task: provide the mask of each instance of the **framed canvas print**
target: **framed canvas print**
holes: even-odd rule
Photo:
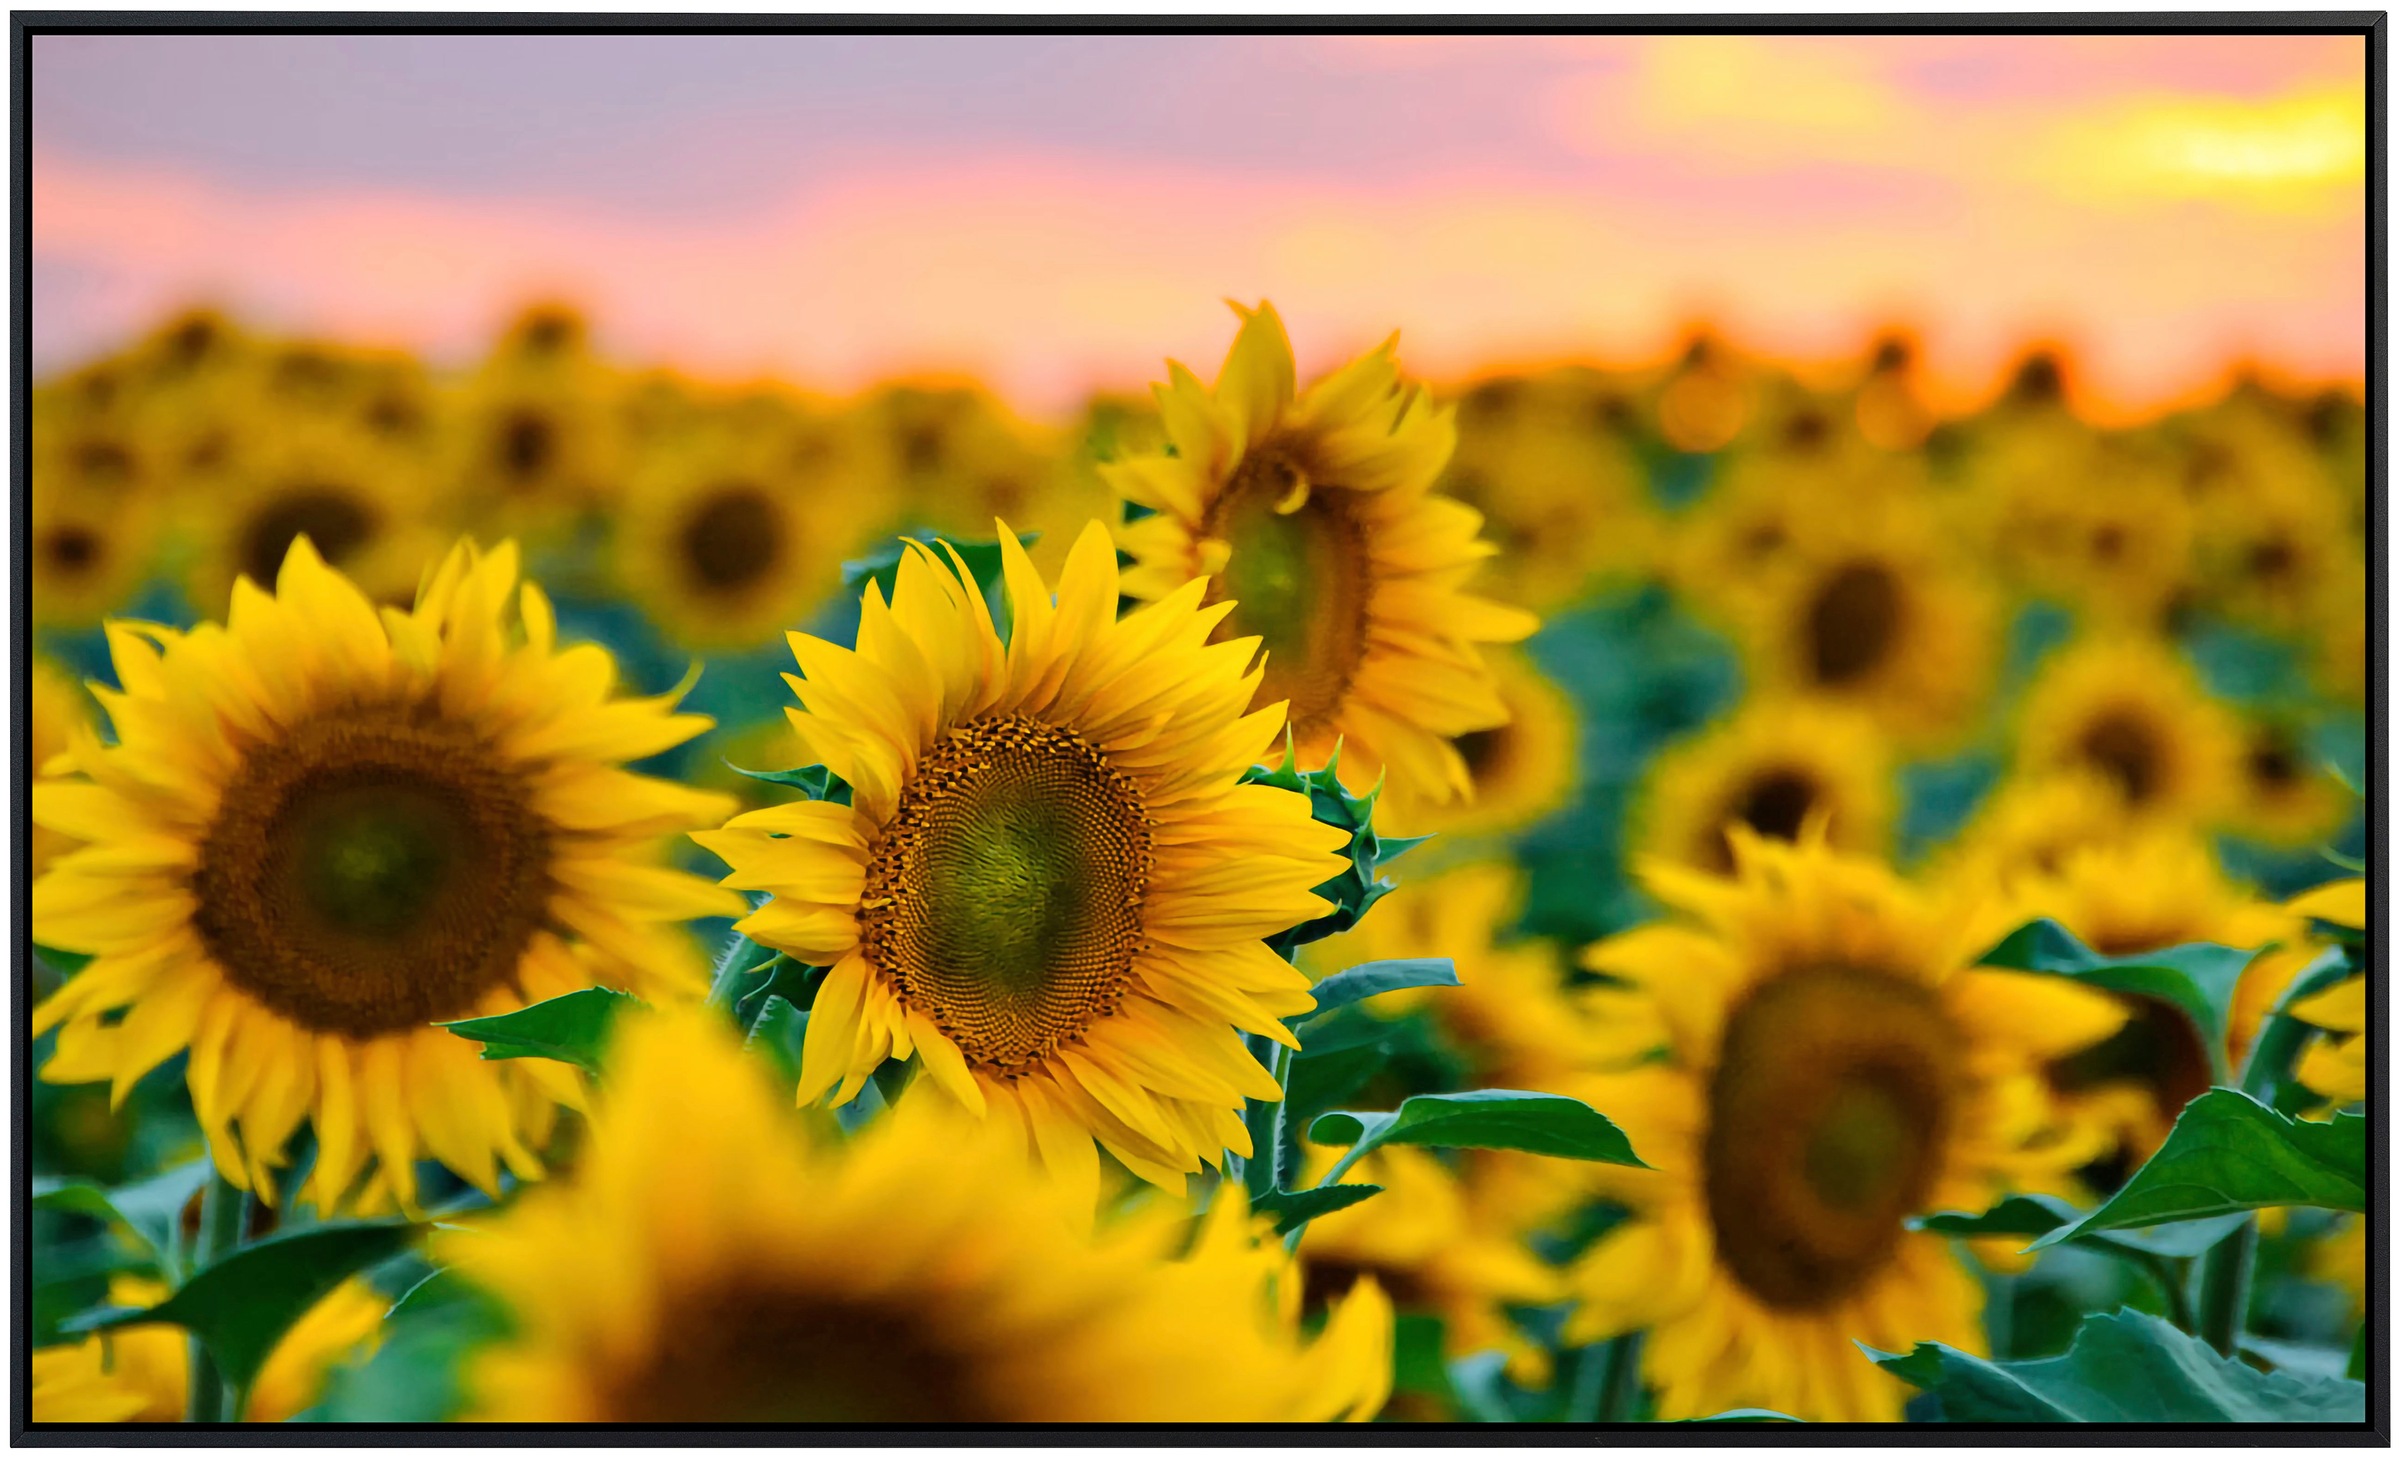
[[[1967,1443],[2064,1422],[2100,1443],[2366,1443],[2388,1437],[2383,984],[2383,14],[1734,18],[389,16],[20,12],[15,17],[13,1435],[24,1444],[1297,1442]]]

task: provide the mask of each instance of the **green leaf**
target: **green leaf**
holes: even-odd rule
[[[70,977],[79,972],[93,960],[93,954],[64,951],[35,944],[32,951],[40,960],[62,976]]]
[[[800,1076],[801,1056],[809,1014],[781,996],[771,996],[745,1042],[747,1048],[773,1061],[786,1082],[796,1084]]]
[[[2204,1218],[2271,1207],[2300,1205],[2356,1212],[2365,1211],[2366,1150],[2364,1117],[2342,1113],[2328,1123],[2297,1122],[2232,1089],[2211,1089],[2184,1108],[2160,1149],[2096,1210],[2037,1239],[2035,1249],[2090,1232]]]
[[[2203,942],[2112,958],[2091,950],[2055,921],[2044,918],[2024,925],[1980,958],[1980,965],[2055,974],[2112,992],[2150,997],[2175,1007],[2194,1023],[2221,1079],[2227,1011],[2236,982],[2256,952]]]
[[[2045,1236],[2080,1219],[2081,1212],[2064,1199],[2045,1195],[2012,1195],[1982,1214],[1943,1212],[1910,1220],[1912,1228],[1950,1237],[2011,1237],[2029,1239]],[[2211,1248],[2247,1216],[2235,1213],[2169,1225],[2154,1231],[2087,1232],[2067,1238],[2102,1252],[2130,1257],[2194,1258]]]
[[[861,592],[869,581],[875,582],[888,602],[894,590],[898,568],[906,549],[897,537],[862,558],[842,563],[842,586],[846,592]],[[960,556],[981,590],[989,595],[1002,577],[1001,547],[997,541],[959,541],[943,537]],[[1019,542],[1028,549],[1040,540],[1040,532],[1018,533]],[[934,533],[922,531],[909,534],[909,539],[925,542],[938,540]],[[947,557],[936,547],[936,557]]]
[[[1383,1186],[1367,1183],[1329,1185],[1303,1190],[1275,1190],[1252,1200],[1252,1211],[1272,1215],[1275,1219],[1274,1234],[1285,1235],[1315,1219],[1359,1203],[1382,1191]]]
[[[184,1327],[202,1342],[228,1381],[245,1391],[287,1330],[321,1300],[352,1275],[401,1251],[414,1236],[418,1227],[406,1221],[345,1221],[318,1225],[238,1249],[195,1275],[162,1304],[144,1309],[107,1311],[70,1325],[79,1332],[161,1322]]]
[[[1398,990],[1421,987],[1453,987],[1461,985],[1451,959],[1436,957],[1386,960],[1366,963],[1338,972],[1317,983],[1313,990],[1316,1000],[1314,1013],[1296,1027],[1305,1048],[1308,1028],[1325,1026],[1333,1013],[1371,997]]]
[[[108,1189],[86,1183],[66,1183],[47,1176],[33,1180],[33,1208],[67,1211],[96,1218],[131,1236],[149,1261],[164,1269],[176,1251],[183,1212],[190,1200],[208,1181],[213,1167],[205,1156],[131,1185]]]
[[[485,1044],[481,1056],[488,1061],[536,1056],[569,1063],[596,1075],[616,1016],[630,1007],[641,1006],[640,1000],[628,994],[593,986],[505,1014],[436,1024],[464,1038]]]
[[[1553,1094],[1508,1090],[1476,1090],[1461,1093],[1416,1095],[1391,1112],[1332,1112],[1315,1119],[1308,1136],[1316,1143],[1353,1146],[1342,1167],[1383,1144],[1409,1144],[1435,1147],[1507,1149],[1646,1168],[1612,1121],[1580,1100]]]
[[[2156,1317],[2126,1310],[2086,1319],[2064,1356],[2025,1362],[1990,1362],[1938,1343],[1921,1343],[1906,1356],[1865,1351],[1882,1368],[1935,1396],[1947,1421],[2009,1423],[2069,1422],[2212,1423],[2237,1422],[2364,1422],[2364,1385],[2346,1380],[2262,1372],[2217,1353],[2206,1344]]]
[[[851,787],[823,764],[783,770],[750,770],[727,762],[726,767],[739,774],[758,781],[801,790],[808,799],[846,804],[850,802]]]

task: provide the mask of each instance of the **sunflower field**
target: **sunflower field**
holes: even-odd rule
[[[842,397],[619,365],[560,303],[529,307],[467,368],[192,312],[32,390],[30,1058],[31,1422],[718,1423],[2365,1422],[2369,1351],[2365,812],[2367,421],[2357,393],[2254,378],[2133,427],[2079,411],[2072,359],[2036,351],[1972,413],[1935,408],[1905,336],[1865,340],[1847,362],[1774,361],[1700,333],[1671,361],[1419,382],[1393,342],[1306,380],[1273,307],[1237,308],[1222,366],[1037,422],[968,378],[906,379]]]

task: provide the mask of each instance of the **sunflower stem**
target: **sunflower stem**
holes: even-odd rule
[[[2199,1309],[2200,1334],[2218,1353],[2234,1357],[2244,1322],[2257,1240],[2256,1218],[2250,1217],[2208,1251],[2201,1267]]]
[[[190,1267],[194,1275],[240,1247],[247,1228],[248,1197],[219,1172],[213,1172],[203,1194],[199,1232]],[[225,1421],[227,1386],[210,1353],[195,1335],[189,1342],[191,1378],[187,1406],[187,1420],[195,1424]]]
[[[1284,1186],[1286,1173],[1281,1167],[1281,1150],[1285,1126],[1285,1099],[1279,1098],[1273,1101],[1251,1100],[1244,1116],[1254,1150],[1241,1171],[1246,1191],[1254,1200]],[[1254,1035],[1248,1035],[1254,1055],[1259,1056],[1281,1089],[1289,1080],[1290,1050],[1285,1045]]]
[[[1593,1420],[1599,1422],[1625,1422],[1639,1388],[1641,1333],[1637,1331],[1615,1337],[1606,1343],[1603,1352],[1603,1368],[1598,1404]]]
[[[734,932],[717,962],[706,1001],[707,1007],[712,1010],[730,1012],[733,1008],[744,980],[756,968],[746,965],[746,952],[758,946],[742,933]]]

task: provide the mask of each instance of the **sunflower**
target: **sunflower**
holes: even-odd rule
[[[1821,820],[1828,843],[1842,851],[1881,855],[1887,848],[1893,796],[1891,752],[1872,722],[1845,708],[1802,700],[1754,702],[1713,728],[1658,755],[1631,816],[1643,854],[1723,874],[1732,867],[1729,830],[1738,825],[1769,839],[1795,842],[1810,823]]]
[[[186,1417],[190,1337],[180,1326],[137,1324],[32,1353],[32,1422],[41,1423],[176,1422]],[[392,1301],[355,1276],[338,1286],[291,1325],[260,1368],[243,1411],[233,1416],[235,1421],[282,1422],[312,1406],[322,1394],[327,1376],[334,1367],[369,1356],[380,1342],[382,1321]],[[122,1274],[109,1282],[109,1300],[116,1306],[149,1307],[171,1294],[162,1283]]]
[[[191,599],[204,613],[221,611],[238,576],[260,583],[273,581],[294,541],[305,535],[326,561],[378,604],[407,607],[425,573],[439,561],[445,544],[432,526],[420,493],[422,478],[407,455],[386,445],[359,426],[288,420],[261,434],[227,472],[222,488],[180,503],[193,517],[201,544],[186,584]]]
[[[1613,385],[1584,370],[1559,370],[1532,377],[1487,381],[1458,398],[1458,448],[1440,480],[1441,491],[1484,514],[1485,528],[1509,569],[1491,580],[1489,592],[1511,604],[1539,611],[1563,605],[1594,583],[1628,578],[1653,566],[1663,529],[1636,458],[1621,432],[1607,425],[1609,407],[1627,408]]]
[[[2020,709],[2017,756],[2022,772],[2037,775],[2072,769],[2094,772],[2114,785],[2126,810],[2139,819],[2205,823],[2226,808],[2236,788],[2239,738],[2226,711],[2205,692],[2188,663],[2167,644],[2141,635],[2092,635],[2062,649],[2044,662]]]
[[[618,411],[622,385],[611,371],[578,353],[530,358],[505,350],[486,362],[471,378],[447,391],[438,406],[450,425],[444,434],[446,483],[464,513],[486,526],[539,537],[565,530],[576,513],[615,501],[622,485],[626,451],[625,424]]]
[[[28,737],[28,761],[35,778],[44,774],[45,767],[68,750],[72,739],[90,726],[92,705],[84,689],[53,661],[36,655],[30,662]],[[53,859],[76,843],[72,837],[38,823],[32,827],[29,849],[29,873],[38,877]]]
[[[2051,917],[2104,956],[2127,956],[2201,941],[2250,950],[2295,941],[2302,927],[2290,914],[2229,880],[2206,840],[2189,831],[2156,826],[2066,853],[2052,874],[2027,876],[2013,883],[2014,922]],[[2049,1076],[2074,1116],[2108,1128],[2128,1170],[2155,1151],[2185,1104],[2211,1086],[2230,1054],[2206,1047],[2184,1013],[2162,1000],[2135,995],[2123,997],[2127,1022],[2113,1037],[2052,1065]],[[2288,981],[2294,969],[2272,953],[2254,960],[2236,990],[2227,1043],[2246,1048],[2266,1000],[2246,984]]]
[[[1958,835],[1931,857],[1926,874],[1965,898],[2007,894],[2026,877],[2056,877],[2069,856],[2083,849],[2120,843],[2132,828],[2124,813],[2123,799],[2114,780],[2092,768],[2078,767],[2048,774],[2011,776],[1990,792]]]
[[[807,964],[829,966],[807,1030],[799,1098],[849,1100],[885,1058],[918,1055],[936,1085],[970,1109],[1030,1135],[1054,1171],[1090,1194],[1099,1175],[1092,1136],[1142,1177],[1172,1189],[1227,1147],[1249,1155],[1242,1102],[1280,1096],[1234,1029],[1292,1042],[1279,1019],[1312,1006],[1306,979],[1259,940],[1324,912],[1311,888],[1340,873],[1345,832],[1316,823],[1305,798],[1238,780],[1279,736],[1281,705],[1250,711],[1255,641],[1207,642],[1227,608],[1202,606],[1199,582],[1117,622],[1118,572],[1106,528],[1092,522],[1073,546],[1054,601],[1011,534],[1000,532],[1012,628],[1005,645],[971,576],[910,543],[889,605],[869,586],[855,652],[795,632],[794,728],[852,792],[852,803],[800,802],[749,813],[693,837],[732,866],[726,885],[773,894],[739,929]]]
[[[32,623],[37,627],[88,628],[127,604],[145,581],[158,558],[159,514],[154,498],[137,497],[106,507],[47,498],[37,490],[32,506],[26,545]]]
[[[884,491],[872,504],[887,517],[948,532],[982,534],[997,516],[1042,536],[1030,551],[1040,571],[1054,573],[1083,523],[1106,513],[1112,500],[1097,476],[1066,460],[1067,454],[1050,434],[1018,418],[984,388],[968,382],[929,379],[884,386],[858,405],[853,423],[871,455],[880,457]]]
[[[1851,417],[1859,436],[1873,446],[1896,453],[1914,451],[1922,447],[1937,422],[1919,387],[1916,343],[1906,332],[1887,332],[1876,340],[1863,377],[1851,399]]]
[[[2365,1100],[2368,1089],[2367,1043],[2368,1029],[2365,979],[2363,973],[2294,1004],[2291,1014],[2333,1035],[2312,1044],[2305,1052],[2296,1071],[2300,1082],[2339,1108]],[[2366,924],[2365,880],[2357,877],[2327,884],[2293,899],[2288,909],[2297,916],[2320,919],[2363,932]]]
[[[1399,1310],[1438,1316],[1443,1322],[1443,1354],[1453,1359],[1492,1349],[1505,1353],[1512,1376],[1531,1388],[1547,1384],[1548,1356],[1508,1317],[1506,1306],[1540,1307],[1563,1299],[1559,1272],[1538,1259],[1514,1232],[1479,1218],[1468,1181],[1428,1151],[1388,1145],[1359,1160],[1344,1176],[1345,1182],[1379,1185],[1383,1192],[1358,1206],[1319,1217],[1305,1228],[1298,1249],[1304,1274],[1304,1304],[1318,1310],[1349,1294],[1364,1278],[1383,1290]],[[1333,1165],[1338,1151],[1305,1145],[1302,1178],[1312,1185]]]
[[[1982,1352],[1979,1282],[1938,1237],[1908,1230],[1908,1216],[1947,1209],[1985,1210],[2002,1191],[2049,1181],[2080,1152],[2056,1136],[2038,1065],[2107,1036],[2121,1016],[2108,1000],[2066,981],[1968,966],[1992,937],[1992,916],[1918,894],[1875,863],[1838,856],[1813,837],[1791,846],[1735,831],[1733,875],[1724,879],[1651,863],[1648,887],[1685,919],[1640,928],[1594,946],[1586,963],[1629,984],[1601,999],[1666,1030],[1666,1058],[1591,1077],[1576,1092],[1620,1123],[1651,1170],[1609,1171],[1632,1216],[1596,1243],[1570,1272],[1581,1301],[1564,1334],[1574,1344],[1650,1326],[1641,1361],[1664,1419],[1759,1405],[1809,1420],[1897,1420],[1907,1388],[1865,1360],[1855,1343],[1893,1351],[1927,1339]]]
[[[618,574],[629,593],[678,644],[700,651],[755,649],[808,618],[839,590],[841,564],[868,528],[864,470],[850,432],[826,418],[780,421],[766,429],[742,429],[726,423],[689,432],[670,446],[651,450],[629,478],[627,507],[616,524],[612,543]]]
[[[1457,837],[1510,835],[1528,828],[1569,805],[1576,789],[1581,726],[1573,702],[1518,649],[1501,649],[1486,657],[1495,688],[1509,718],[1502,724],[1461,734],[1452,743],[1468,770],[1474,794],[1469,800],[1429,803],[1397,787],[1378,804],[1385,831],[1398,836],[1434,833]]]
[[[740,900],[651,860],[664,835],[725,813],[729,800],[623,771],[618,762],[664,751],[708,727],[707,718],[674,713],[674,698],[614,698],[614,663],[598,646],[558,647],[548,598],[518,578],[513,544],[485,554],[462,542],[439,564],[412,612],[377,611],[301,537],[285,560],[274,595],[237,581],[229,623],[190,630],[112,623],[108,634],[121,690],[100,692],[118,742],[72,736],[73,777],[35,786],[33,819],[90,844],[58,858],[32,891],[35,939],[94,959],[34,1013],[32,1033],[60,1030],[45,1079],[111,1082],[114,1099],[175,1052],[188,1048],[190,1096],[224,1177],[269,1200],[294,1127],[308,1117],[318,1152],[301,1197],[329,1209],[365,1174],[360,1207],[414,1206],[414,1161],[429,1154],[488,1192],[497,1190],[496,1158],[521,1179],[534,1177],[557,1097],[578,1096],[570,1070],[541,1060],[482,1062],[474,1045],[429,1023],[507,1011],[598,982],[671,998],[704,975],[671,922],[739,910]]]
[[[1760,568],[1754,587],[1726,596],[1721,605],[1744,649],[1753,684],[1770,695],[1821,698],[1863,710],[1896,742],[1913,747],[1941,744],[1968,723],[1989,690],[1997,632],[1991,594],[1971,565],[1952,554],[1932,515],[1919,502],[1877,495],[1840,510],[1812,513],[1773,566]]]
[[[1208,602],[1234,604],[1220,635],[1257,637],[1265,647],[1263,702],[1284,702],[1304,760],[1323,764],[1340,742],[1343,780],[1364,791],[1385,773],[1408,794],[1436,802],[1470,794],[1469,771],[1450,738],[1503,723],[1507,717],[1477,645],[1523,639],[1539,625],[1532,616],[1460,591],[1476,564],[1495,549],[1478,539],[1479,514],[1429,490],[1450,456],[1455,434],[1451,412],[1401,386],[1391,341],[1298,394],[1290,344],[1275,310],[1263,305],[1244,320],[1213,391],[1177,363],[1158,395],[1174,453],[1106,466],[1104,476],[1125,499],[1154,513],[1123,527],[1119,541],[1135,561],[1123,585],[1144,602],[1165,599],[1194,579],[1208,579]]]
[[[1773,579],[1775,568],[1796,559],[1799,551],[1829,519],[1919,511],[1926,491],[1925,470],[1919,458],[1878,451],[1849,438],[1833,436],[1820,405],[1792,408],[1776,438],[1727,460],[1711,480],[1707,493],[1679,517],[1670,575],[1684,592],[1703,602],[1746,595]]]
[[[2312,761],[2299,725],[2264,717],[2244,726],[2238,785],[2228,826],[2242,835],[2277,847],[2300,848],[2321,844],[2341,831],[2350,818],[2356,800],[2328,768]]]
[[[1733,445],[1757,412],[1761,390],[1755,367],[1738,358],[1718,339],[1704,332],[1691,337],[1675,367],[1665,376],[1653,403],[1659,432],[1675,449],[1690,454],[1714,453]]]
[[[472,1417],[532,1421],[861,1423],[1320,1420],[1372,1415],[1389,1383],[1391,1308],[1370,1285],[1344,1301],[1312,1344],[1296,1330],[1298,1284],[1278,1245],[1259,1243],[1237,1188],[1221,1192],[1186,1255],[1170,1255],[1189,1227],[1180,1211],[1154,1205],[1092,1233],[1084,1195],[1045,1178],[1012,1129],[915,1095],[847,1141],[820,1116],[796,1116],[777,1099],[722,1027],[688,1011],[641,1017],[620,1028],[589,1144],[572,1178],[437,1241],[437,1253],[498,1296],[513,1313],[514,1335],[469,1359]]]

